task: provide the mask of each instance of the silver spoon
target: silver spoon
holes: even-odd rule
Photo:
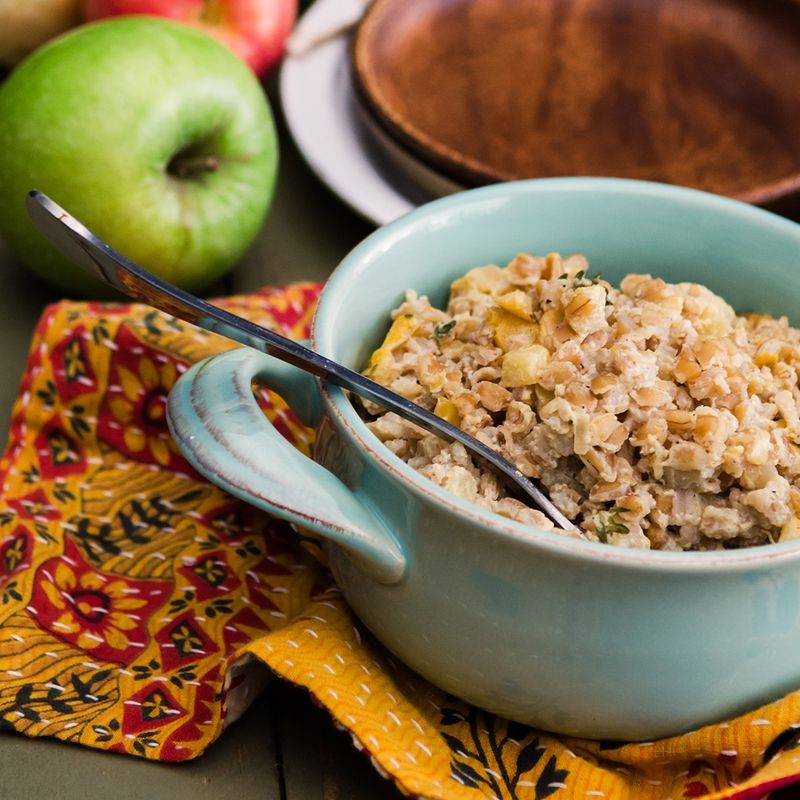
[[[158,278],[117,252],[44,194],[33,190],[27,197],[28,212],[41,233],[69,260],[120,292],[185,321],[266,353],[354,393],[398,414],[443,439],[461,443],[471,454],[497,474],[514,494],[539,509],[559,528],[575,532],[576,528],[555,506],[537,484],[523,474],[494,450],[436,415],[356,372],[320,355],[299,343],[210,304]]]

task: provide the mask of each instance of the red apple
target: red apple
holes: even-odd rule
[[[164,17],[196,27],[213,36],[226,45],[244,60],[257,75],[262,75],[282,57],[285,42],[293,26],[297,13],[297,0],[84,0],[84,16],[89,21],[117,15],[148,15]]]

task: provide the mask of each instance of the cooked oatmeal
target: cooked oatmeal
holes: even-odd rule
[[[371,355],[366,375],[436,413],[497,450],[526,475],[539,478],[558,508],[593,540],[621,546],[670,550],[706,550],[754,545],[800,538],[800,332],[782,319],[753,314],[740,315],[707,288],[693,283],[670,284],[648,275],[628,274],[617,289],[599,276],[588,277],[585,257],[519,255],[505,267],[492,265],[475,268],[453,283],[446,309],[438,309],[411,290],[396,311],[383,344]],[[462,445],[445,442],[401,418],[366,402],[372,433],[420,473],[446,489],[506,517],[545,528],[554,527],[541,513],[508,496],[495,476],[477,468]]]

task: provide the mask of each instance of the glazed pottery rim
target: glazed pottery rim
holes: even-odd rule
[[[677,572],[729,572],[749,569],[766,564],[796,560],[800,555],[800,541],[781,542],[719,551],[664,551],[622,547],[572,537],[511,520],[445,490],[420,474],[386,447],[369,431],[344,390],[322,381],[322,393],[339,424],[345,428],[371,459],[417,494],[482,527],[489,533],[568,557],[624,568]],[[623,178],[587,177],[565,177],[520,180],[475,188],[426,203],[372,233],[346,255],[331,274],[324,287],[312,320],[311,337],[314,348],[323,355],[333,357],[335,337],[328,312],[339,287],[359,278],[359,273],[397,241],[424,233],[433,219],[488,203],[504,203],[519,195],[546,192],[625,194],[638,197],[654,197],[717,211],[740,219],[743,224],[765,228],[797,239],[800,255],[800,224],[738,200],[687,187]]]

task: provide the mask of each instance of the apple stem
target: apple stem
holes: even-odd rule
[[[178,178],[184,179],[189,178],[200,177],[205,173],[212,173],[217,171],[220,166],[220,161],[216,156],[206,155],[198,155],[196,156],[180,156],[173,158],[169,165],[168,169],[169,173]]]

